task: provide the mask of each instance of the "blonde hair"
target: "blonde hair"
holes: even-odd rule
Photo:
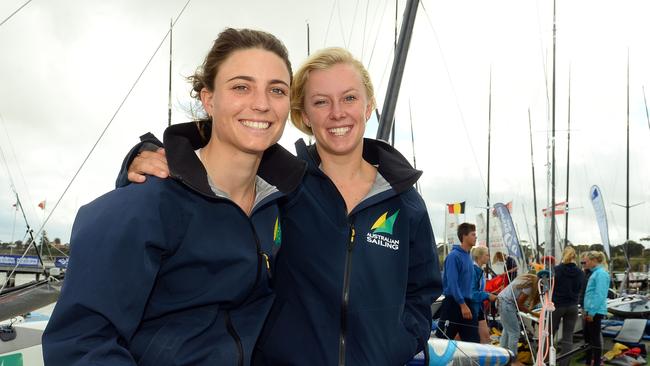
[[[539,293],[538,282],[539,280],[536,274],[525,273],[520,275],[515,278],[523,282],[523,283],[513,287],[520,289],[530,288],[531,292],[529,296],[530,300],[530,308],[531,308],[540,302]]]
[[[562,256],[562,263],[565,264],[571,263],[575,263],[576,255],[575,249],[573,247],[567,246],[564,250]]]
[[[604,270],[608,270],[608,267],[605,254],[603,252],[597,251],[590,251],[586,253],[587,258],[591,259],[589,260],[594,260],[594,259],[606,269]]]
[[[304,111],[305,87],[310,75],[311,70],[326,70],[338,64],[347,64],[353,66],[358,73],[365,88],[366,95],[370,104],[373,109],[375,108],[375,102],[374,89],[368,72],[361,62],[354,58],[350,52],[342,48],[336,47],[321,49],[307,59],[295,73],[291,87],[291,108],[290,113],[291,121],[296,128],[308,135],[313,135],[311,128],[305,124],[302,115]]]
[[[482,256],[488,253],[488,249],[486,247],[482,247],[478,246],[477,247],[473,247],[471,250],[471,255],[472,257],[475,261]]]

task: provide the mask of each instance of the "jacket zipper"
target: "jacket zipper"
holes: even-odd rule
[[[237,347],[238,353],[238,361],[237,366],[243,366],[244,361],[243,358],[243,348],[241,340],[232,323],[229,311],[225,311],[225,321],[228,332],[235,342]]]
[[[345,366],[346,346],[347,315],[349,300],[350,277],[352,261],[352,251],[354,247],[355,230],[353,224],[350,224],[350,238],[347,244],[346,260],[344,276],[341,312],[341,325],[339,347],[339,359],[338,366]]]

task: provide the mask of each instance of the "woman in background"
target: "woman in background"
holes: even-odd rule
[[[601,251],[589,251],[586,256],[586,268],[591,270],[584,297],[584,306],[583,313],[586,327],[584,331],[586,342],[592,346],[587,349],[586,362],[595,366],[599,366],[601,362],[602,350],[601,321],[607,313],[607,296],[610,283],[610,276],[607,270],[606,257]]]
[[[518,351],[517,346],[520,334],[519,311],[530,312],[539,301],[538,278],[535,274],[522,274],[513,280],[497,297],[499,314],[503,328],[503,332],[500,341],[500,345],[512,351],[516,357]]]
[[[553,334],[556,335],[559,328],[560,322],[562,322],[562,338],[560,344],[562,353],[570,352],[573,341],[573,335],[578,315],[578,305],[579,297],[584,277],[584,273],[575,263],[576,257],[576,253],[573,247],[567,246],[564,250],[562,256],[562,263],[555,267],[555,273],[553,295],[553,301],[555,308],[552,318],[552,324]],[[570,360],[568,358],[560,362],[560,366],[568,365]]]
[[[478,320],[479,334],[481,343],[486,344],[490,343],[490,334],[486,319],[485,313],[483,310],[483,301],[488,300],[491,302],[495,301],[497,297],[493,294],[485,291],[485,285],[486,281],[483,268],[489,261],[489,253],[487,247],[473,247],[471,251],[471,255],[474,261],[474,277],[472,291],[472,300],[470,306],[472,313]]]

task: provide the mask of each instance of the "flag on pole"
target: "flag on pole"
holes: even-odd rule
[[[465,212],[465,201],[457,203],[447,204],[448,208],[448,213],[451,214],[464,214]]]
[[[41,201],[38,205],[38,207],[42,209],[43,210],[44,210],[46,205],[46,201],[45,200]]]
[[[551,212],[550,208],[546,208],[542,210],[544,217],[549,217],[552,215],[564,215],[568,209],[568,205],[567,202],[558,202],[560,203],[556,203],[553,212]]]

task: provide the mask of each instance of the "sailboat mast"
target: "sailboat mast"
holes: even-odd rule
[[[492,77],[492,69],[490,66],[489,83],[489,89],[488,112],[488,142],[487,165],[487,175],[486,214],[486,245],[489,249],[490,222],[490,175],[491,153],[491,119],[492,91],[491,87]]]
[[[555,68],[556,58],[556,1],[554,0],[553,3],[553,34],[552,79],[552,114],[551,118],[552,122],[552,130],[551,147],[552,151],[551,172],[551,205],[550,209],[551,217],[551,244],[550,242],[551,255],[555,255],[555,234],[556,230],[555,213],[555,141],[555,130],[556,110],[555,106],[556,88],[556,72]]]
[[[404,69],[413,30],[419,2],[418,0],[408,0],[406,6],[393,63],[381,115],[376,138],[387,142],[393,125],[395,110]]]
[[[626,240],[625,244],[627,250],[627,248],[629,240],[629,211],[630,207],[629,194],[629,177],[630,149],[629,112],[629,67],[629,50],[628,48],[627,67],[627,105],[626,136],[626,207]],[[626,249],[626,257],[627,255],[627,251]]]
[[[566,207],[565,212],[565,227],[564,246],[568,245],[568,231],[569,209],[569,187],[570,179],[569,181],[570,173],[570,138],[571,106],[571,71],[569,68],[569,74],[568,97],[568,109],[567,142],[567,155],[566,178],[566,194],[565,203]]]
[[[172,116],[172,39],[173,19],[170,20],[169,43],[169,59],[168,92],[168,126],[171,126]]]
[[[540,247],[538,225],[537,200],[536,193],[536,184],[534,164],[533,151],[532,126],[531,120],[530,109],[528,109],[529,129],[530,140],[531,160],[532,179],[533,185],[533,201],[534,207],[535,229],[535,233],[536,255],[536,261],[539,263],[540,258],[539,257]]]
[[[307,55],[309,58],[310,54],[310,27],[309,22],[306,23],[307,33]]]

